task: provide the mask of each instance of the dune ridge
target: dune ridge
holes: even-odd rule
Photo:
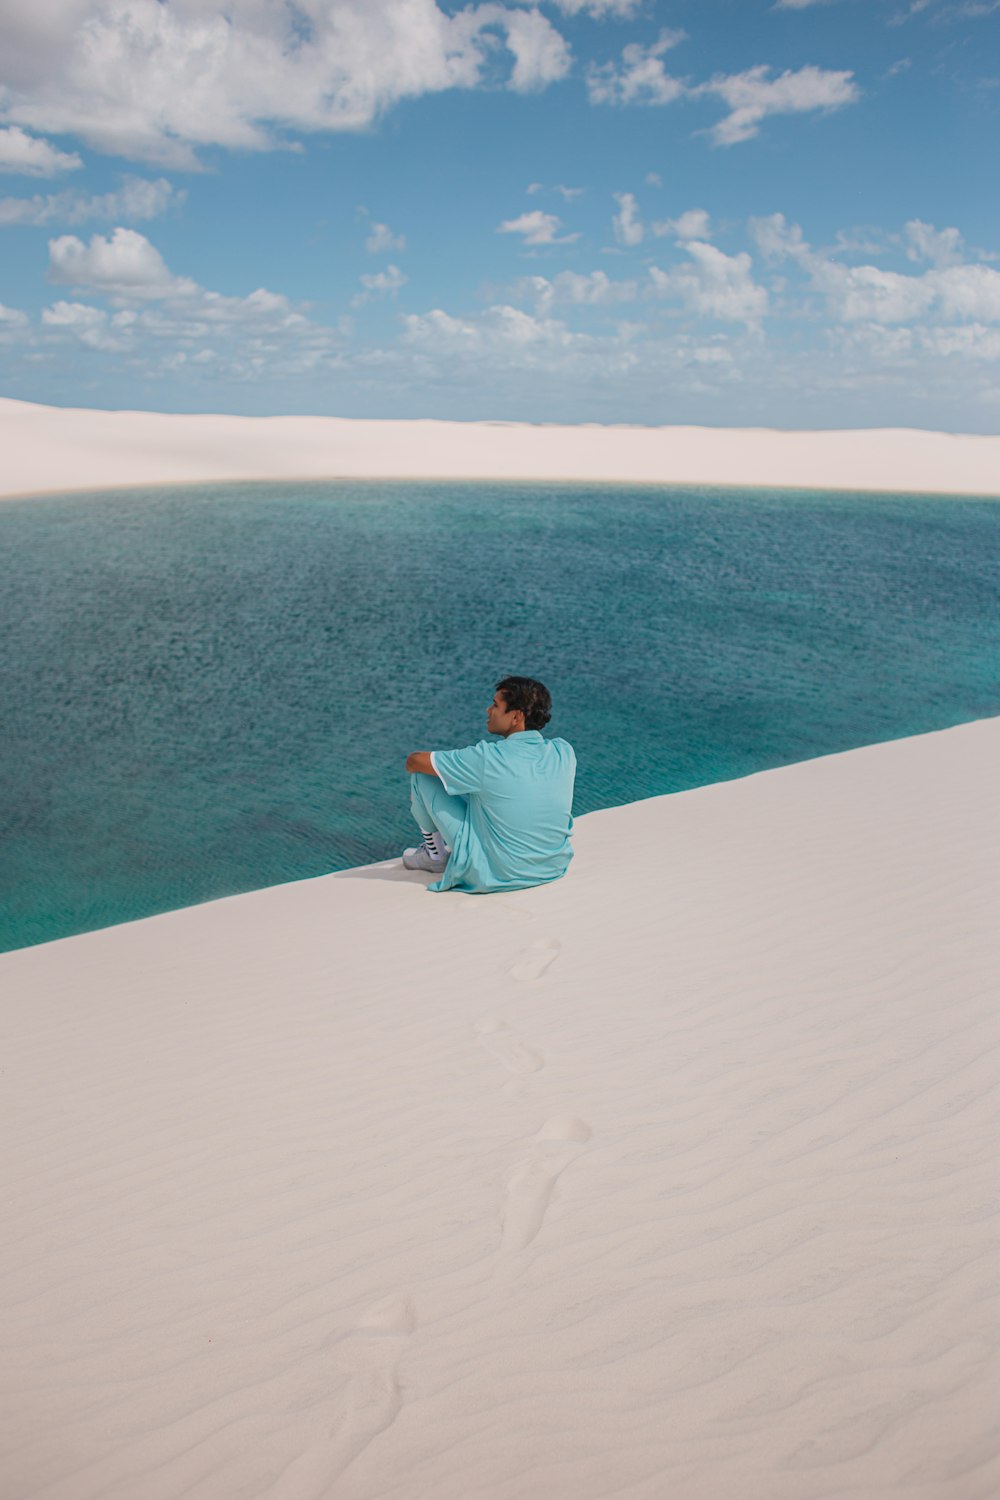
[[[702,484],[997,496],[1000,492],[1000,437],[901,429],[790,431],[732,428],[531,425],[523,423],[192,415],[54,408],[0,398],[0,497],[77,489],[206,481],[358,478],[583,481]]]
[[[996,1003],[1000,720],[994,719],[581,817],[571,874],[551,887],[497,897],[427,896],[421,878],[390,863],[260,892],[0,957],[7,1037],[3,1082],[6,1330],[0,1446],[10,1500],[405,1499],[847,1500],[991,1500],[1000,1490],[997,1142],[1000,1027]]]

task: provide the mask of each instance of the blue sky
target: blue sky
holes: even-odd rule
[[[995,189],[1000,120],[1000,0],[483,0],[475,5],[403,0],[0,0],[0,392],[50,404],[170,410],[802,427],[894,425],[976,432],[1000,431],[1000,200]]]

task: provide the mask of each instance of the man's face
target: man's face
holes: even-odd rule
[[[522,721],[521,711],[508,712],[505,697],[501,692],[497,692],[487,711],[487,728],[490,733],[506,737],[515,730],[515,722],[519,728]]]

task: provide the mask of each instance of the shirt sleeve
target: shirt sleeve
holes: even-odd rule
[[[490,747],[488,742],[482,741],[464,749],[444,751],[436,750],[431,752],[432,764],[446,791],[452,794],[467,795],[481,791],[484,785],[488,754]]]

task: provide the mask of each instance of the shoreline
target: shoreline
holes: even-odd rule
[[[0,498],[21,499],[89,490],[204,483],[357,480],[602,483],[793,489],[989,499],[1000,496],[1000,436],[950,434],[911,428],[811,431],[677,427],[535,425],[518,423],[283,417],[259,418],[54,408],[1,398],[0,443],[5,454]]]
[[[102,925],[0,949],[0,965],[5,957],[57,944],[101,936],[121,929],[239,900],[308,885],[317,881],[344,878],[377,878],[372,872],[387,872],[400,867],[401,856],[397,854],[362,864],[331,868],[321,874],[298,875],[267,884],[166,907],[161,910],[110,921]],[[901,733],[844,749],[822,750],[798,760],[746,771],[739,774],[666,793],[654,793],[573,815],[576,828],[591,818],[627,812],[639,815],[639,809],[648,808],[655,814],[658,805],[678,797],[689,797],[746,782],[752,779],[836,759],[843,756],[871,751],[979,725],[1000,724],[1000,715],[987,715],[965,720],[941,728]]]

